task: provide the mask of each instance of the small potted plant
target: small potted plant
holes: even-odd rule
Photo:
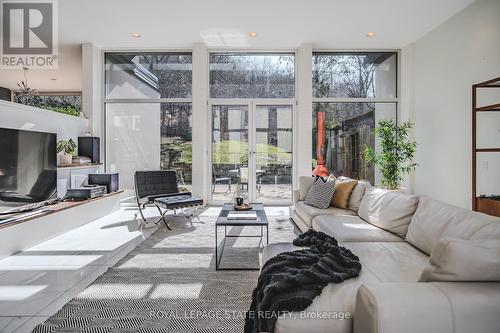
[[[57,144],[57,151],[59,158],[59,163],[60,165],[71,164],[72,162],[72,158],[75,153],[75,150],[77,146],[74,141],[70,138],[69,140],[60,140]]]
[[[413,123],[409,122],[405,122],[398,125],[392,120],[380,120],[375,129],[375,133],[380,139],[381,152],[377,154],[374,149],[365,145],[364,156],[365,160],[375,165],[379,166],[381,174],[381,186],[390,190],[401,190],[400,186],[405,174],[408,174],[416,168],[417,164],[412,162],[416,149],[417,143],[409,139],[409,130],[413,127]]]

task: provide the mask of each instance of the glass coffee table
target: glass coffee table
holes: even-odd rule
[[[255,238],[260,238],[259,246],[263,242],[264,228],[266,229],[266,244],[269,244],[269,239],[268,220],[263,205],[258,203],[252,203],[252,209],[247,211],[235,211],[232,204],[228,203],[225,203],[215,223],[215,254],[216,270],[258,270],[261,268],[248,268],[244,267],[236,268],[221,268],[220,263],[224,249],[226,238],[250,237]],[[243,226],[260,227],[260,235],[230,235],[227,231],[227,227],[231,227],[233,226],[238,226],[245,227]],[[254,219],[228,219],[228,214],[231,213],[245,214],[247,212],[254,212],[258,218]],[[220,254],[218,248],[218,228],[224,227],[224,236],[222,243]]]

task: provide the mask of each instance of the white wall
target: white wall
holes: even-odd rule
[[[30,87],[42,92],[77,92],[82,90],[82,57],[81,44],[66,44],[59,47],[59,64],[58,69],[53,70],[43,69],[30,69],[27,74],[28,83]],[[20,81],[24,81],[24,74],[22,69],[0,69],[0,86],[14,90],[18,89],[17,85]]]
[[[82,44],[82,62],[83,74],[81,80],[82,88],[82,111],[90,121],[89,128],[93,135],[103,138],[104,133],[103,124],[103,103],[102,99],[103,79],[103,61],[101,51],[102,50],[90,43]],[[101,138],[101,152],[104,152],[104,140]]]
[[[4,101],[0,101],[0,127],[37,131],[57,133],[57,140],[67,139],[72,138],[76,143],[78,136],[84,135],[87,130],[88,124],[88,120],[80,117],[71,116],[55,112]]]
[[[411,72],[413,76],[412,82],[402,82],[413,87],[412,105],[410,107],[415,124],[415,137],[418,144],[416,161],[419,165],[414,176],[414,193],[424,194],[449,203],[468,208],[472,206],[471,199],[471,85],[500,75],[500,0],[482,0],[476,2],[404,50],[408,55],[407,59],[413,59]],[[500,131],[500,123],[496,128]]]
[[[208,132],[209,116],[210,114],[207,109],[208,93],[208,59],[206,46],[202,43],[195,43],[193,46],[193,56],[192,60],[193,64],[192,79],[192,120],[192,135],[193,143],[192,152],[192,193],[197,196],[203,197],[206,203],[210,196],[209,188],[208,184],[211,179],[209,175],[208,165],[209,151],[209,136]]]
[[[295,149],[293,153],[294,167],[294,172],[293,183],[294,189],[298,187],[298,176],[311,176],[312,172],[312,139],[311,130],[313,126],[312,117],[312,57],[313,45],[310,43],[304,43],[299,46],[297,54],[296,67],[296,84],[297,90],[296,94],[297,100],[297,109],[295,112],[295,124],[293,131],[295,138]]]

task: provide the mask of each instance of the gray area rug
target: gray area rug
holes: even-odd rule
[[[208,208],[201,215],[202,225],[193,218],[194,228],[191,227],[185,218],[177,217],[171,220],[173,231],[169,231],[162,226],[125,257],[101,276],[48,320],[35,328],[34,332],[226,332],[243,332],[244,314],[251,302],[251,294],[257,282],[259,271],[215,271],[215,228],[214,224],[219,212],[219,208]],[[260,238],[231,238],[227,241],[220,267],[259,267]],[[293,240],[295,233],[293,223],[289,220],[286,207],[265,209],[270,223],[269,228],[270,242],[284,242]],[[249,228],[234,227],[228,230],[231,234],[248,235],[261,234],[258,227]],[[218,234],[221,240],[224,231],[221,227]]]

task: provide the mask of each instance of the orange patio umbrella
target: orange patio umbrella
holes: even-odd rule
[[[329,174],[328,168],[326,166],[325,154],[326,144],[326,134],[325,111],[319,111],[317,119],[317,164],[313,171],[313,176],[327,177]]]

